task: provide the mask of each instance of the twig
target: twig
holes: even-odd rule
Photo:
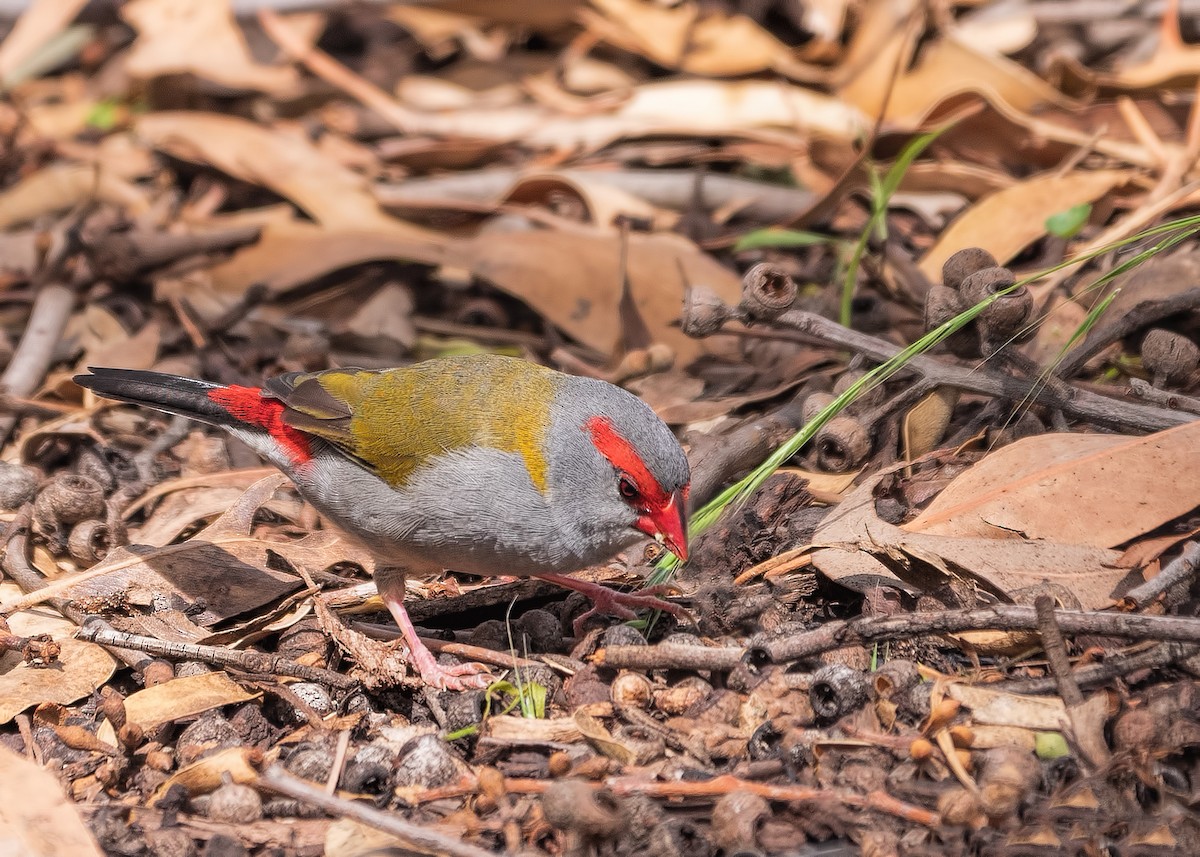
[[[884,792],[877,791],[864,795],[841,790],[794,785],[773,785],[739,778],[726,774],[704,781],[657,781],[631,777],[615,777],[603,783],[586,783],[591,788],[605,788],[617,796],[639,795],[668,798],[698,797],[703,798],[717,798],[735,791],[746,791],[770,800],[820,803],[830,802],[858,808],[880,811],[917,824],[936,827],[941,821],[937,813],[898,800]],[[528,793],[539,794],[545,791],[552,781],[514,778],[506,780],[506,789],[511,793]]]
[[[782,663],[797,660],[851,645],[861,645],[891,640],[983,630],[1033,631],[1038,629],[1036,613],[1032,607],[1017,605],[997,605],[991,607],[833,621],[813,630],[747,647],[751,661]],[[1054,613],[1063,633],[1195,643],[1200,643],[1200,619],[1106,612],[1064,611]]]
[[[1200,308],[1200,288],[1195,288],[1161,300],[1141,302],[1124,315],[1112,318],[1111,322],[1093,331],[1084,341],[1069,352],[1053,369],[1054,374],[1061,378],[1068,378],[1079,370],[1091,358],[1114,342],[1156,322],[1176,314]]]
[[[719,648],[670,643],[662,643],[652,646],[615,646],[598,650],[593,661],[599,666],[618,669],[670,669],[728,671],[735,669],[742,662],[743,650],[729,647]]]
[[[1114,655],[1106,658],[1103,663],[1073,671],[1072,675],[1076,684],[1081,688],[1098,686],[1116,678],[1144,669],[1152,669],[1170,664],[1180,664],[1200,653],[1200,646],[1181,643],[1162,643],[1153,645],[1149,650],[1127,655]],[[1002,687],[1008,692],[1031,695],[1043,695],[1057,689],[1057,679],[1052,676],[1041,678],[1006,682]]]
[[[232,667],[252,673],[289,676],[319,683],[344,690],[354,688],[358,683],[349,677],[330,670],[307,666],[286,658],[261,653],[188,643],[165,641],[154,638],[118,632],[96,617],[90,617],[75,635],[78,639],[145,652],[168,659],[201,661],[222,666]]]
[[[1034,606],[1038,630],[1050,669],[1056,681],[1059,694],[1069,710],[1083,704],[1084,698],[1080,689],[1073,679],[1070,661],[1062,631],[1056,620],[1053,599],[1046,594],[1036,598]]]
[[[287,774],[279,766],[273,766],[260,774],[257,784],[278,793],[317,807],[336,817],[345,817],[402,839],[424,852],[441,854],[450,857],[494,857],[497,852],[466,843],[457,838],[412,823],[364,804],[329,795],[319,788]]]
[[[435,654],[450,654],[458,657],[508,669],[527,668],[543,666],[540,662],[522,658],[506,652],[500,652],[482,647],[425,637],[420,637],[421,641]],[[398,628],[363,622],[352,622],[351,628],[373,639],[380,640],[394,640],[402,637]]]
[[[26,397],[36,391],[52,364],[54,351],[61,339],[76,300],[76,290],[69,285],[58,282],[48,282],[38,290],[27,324],[20,341],[0,380],[0,387],[11,396]],[[17,414],[0,415],[0,441],[6,438],[16,424]]]
[[[1145,605],[1153,601],[1170,588],[1194,578],[1200,568],[1200,542],[1192,541],[1185,545],[1182,552],[1153,578],[1135,587],[1125,594],[1122,599],[1122,606],[1131,609],[1140,609]]]
[[[1200,399],[1178,393],[1160,390],[1144,380],[1137,378],[1131,378],[1129,382],[1131,393],[1136,397],[1145,401],[1173,410],[1177,410],[1200,415]]]
[[[1016,401],[1034,401],[1078,418],[1109,426],[1156,431],[1192,421],[1189,415],[1125,402],[1074,388],[1071,398],[1064,398],[1038,380],[1028,380],[1005,374],[987,373],[978,369],[952,366],[926,355],[915,355],[905,364],[904,371],[916,373],[929,383]],[[889,342],[850,329],[815,313],[793,310],[785,313],[773,322],[774,326],[793,330],[837,346],[848,348],[875,361],[884,362],[898,355],[902,349]]]

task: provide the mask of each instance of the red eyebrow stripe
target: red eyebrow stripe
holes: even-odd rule
[[[608,418],[597,416],[589,419],[583,426],[589,433],[596,448],[614,467],[630,476],[649,505],[655,508],[665,507],[672,499],[650,472],[633,445],[619,433]]]
[[[283,449],[294,465],[303,463],[311,459],[312,455],[308,436],[283,421],[284,404],[276,400],[263,397],[259,388],[232,385],[214,389],[208,392],[209,399],[224,408],[236,419],[265,430]]]

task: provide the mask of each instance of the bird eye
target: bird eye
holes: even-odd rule
[[[634,501],[640,499],[640,492],[634,482],[628,476],[620,476],[618,483],[618,490],[623,499],[630,501]]]

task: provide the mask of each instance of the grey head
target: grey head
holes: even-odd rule
[[[624,547],[648,535],[659,540],[684,560],[687,555],[686,502],[691,473],[685,454],[667,425],[640,399],[619,387],[594,379],[567,376],[561,384],[551,407],[547,446],[547,502],[559,533],[568,540],[583,566],[604,561]]]

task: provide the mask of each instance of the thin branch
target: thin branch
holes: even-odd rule
[[[287,774],[277,765],[263,772],[256,783],[275,792],[319,808],[332,816],[348,818],[401,839],[424,852],[439,854],[448,857],[494,857],[499,852],[478,847],[462,841],[458,838],[404,820],[391,813],[387,813],[360,802],[351,801],[324,793],[322,789]]]

